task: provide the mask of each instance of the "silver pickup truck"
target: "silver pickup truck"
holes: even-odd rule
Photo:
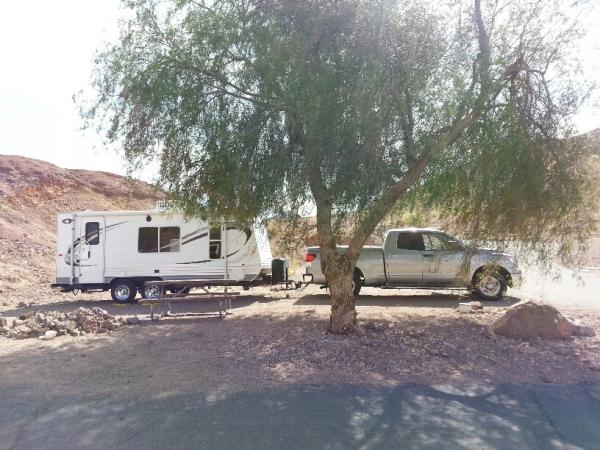
[[[518,287],[521,282],[521,272],[518,267],[516,257],[511,254],[482,249],[469,249],[459,240],[443,232],[427,228],[390,229],[386,234],[383,247],[365,246],[361,252],[356,265],[354,276],[354,294],[358,295],[362,286],[370,286],[391,289],[409,288],[418,289],[431,289],[456,288],[473,290],[482,300],[498,300],[504,296],[508,287]],[[305,259],[307,265],[305,279],[317,284],[326,285],[327,281],[322,273],[319,247],[308,247]],[[341,252],[345,248],[340,246]]]

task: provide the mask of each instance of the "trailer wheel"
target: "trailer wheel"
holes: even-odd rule
[[[133,302],[137,293],[137,288],[135,284],[132,280],[128,279],[120,279],[113,282],[111,286],[111,296],[114,302],[120,304],[124,304]]]
[[[155,284],[151,284],[147,283],[149,284],[144,284],[144,285],[141,290],[142,298],[147,299],[153,300],[158,299],[159,295],[159,287]]]

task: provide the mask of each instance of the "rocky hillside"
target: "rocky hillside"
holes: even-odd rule
[[[0,303],[12,303],[23,297],[35,298],[36,294],[45,296],[51,294],[49,287],[54,275],[55,230],[57,213],[75,210],[141,209],[151,207],[162,194],[151,185],[110,173],[82,170],[62,169],[50,163],[18,156],[0,155]]]

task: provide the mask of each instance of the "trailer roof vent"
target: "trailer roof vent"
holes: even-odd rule
[[[155,209],[159,211],[167,211],[172,209],[172,205],[170,201],[157,201],[155,205]]]

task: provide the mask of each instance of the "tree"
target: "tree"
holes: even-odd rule
[[[576,24],[559,0],[510,1],[492,0],[465,5],[463,1],[328,0],[305,2],[290,0],[176,0],[170,1],[140,0],[127,2],[134,15],[123,25],[120,39],[97,56],[94,84],[97,97],[84,111],[85,117],[105,130],[109,141],[121,143],[131,163],[159,157],[161,182],[190,213],[222,214],[243,221],[260,216],[295,216],[302,205],[315,204],[323,270],[329,283],[332,304],[330,332],[349,333],[357,321],[351,280],[362,247],[379,222],[399,202],[425,202],[442,210],[474,238],[512,239],[533,247],[558,249],[566,255],[573,235],[585,235],[592,226],[586,194],[589,178],[584,169],[585,149],[574,138],[570,120],[588,89],[576,80],[572,44],[578,35]],[[335,247],[341,226],[353,223],[350,244],[344,252]]]

